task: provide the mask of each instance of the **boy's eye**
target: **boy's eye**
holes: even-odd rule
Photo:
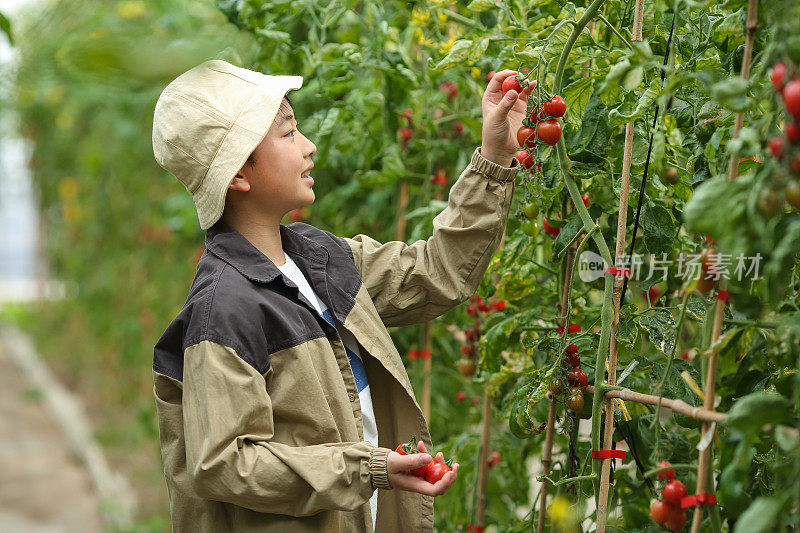
[[[293,129],[285,135],[289,136],[287,135],[292,135],[292,137],[295,130]]]

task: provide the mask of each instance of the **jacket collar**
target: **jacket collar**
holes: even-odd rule
[[[262,283],[268,283],[282,274],[275,264],[240,233],[231,226],[220,219],[211,227],[207,231],[205,241],[206,248],[212,253],[236,269],[249,280]],[[284,251],[306,259],[310,262],[326,264],[329,254],[326,248],[287,226],[280,224],[280,234]]]

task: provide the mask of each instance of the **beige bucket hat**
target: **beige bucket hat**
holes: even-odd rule
[[[155,160],[182,183],[194,199],[201,228],[208,229],[221,217],[229,184],[254,150],[265,137],[277,113],[284,95],[290,90],[302,88],[303,77],[290,75],[269,75],[238,67],[221,60],[209,60],[180,75],[165,88],[159,97],[154,110],[152,141]]]

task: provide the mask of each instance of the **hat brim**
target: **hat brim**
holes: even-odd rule
[[[245,163],[248,157],[263,140],[271,127],[284,96],[288,91],[301,89],[303,81],[303,76],[267,76],[256,86],[250,98],[224,138],[209,170],[198,191],[193,194],[201,228],[205,230],[214,225],[222,215],[229,184]],[[278,78],[279,90],[276,91],[275,78]]]

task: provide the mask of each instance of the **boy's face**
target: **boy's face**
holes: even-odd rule
[[[285,97],[277,115],[264,139],[256,148],[253,153],[255,165],[245,164],[229,186],[228,196],[237,203],[244,201],[259,211],[272,214],[280,219],[291,210],[311,204],[316,199],[312,187],[312,180],[300,177],[307,173],[312,164],[311,157],[316,151],[316,146],[298,130],[293,110]]]

